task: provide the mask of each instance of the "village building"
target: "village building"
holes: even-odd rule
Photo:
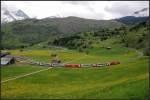
[[[1,54],[1,64],[2,66],[12,64],[16,63],[15,62],[15,58],[13,56],[9,55]]]
[[[61,61],[58,57],[57,54],[52,54],[51,57],[52,55],[52,59],[51,63],[55,63],[56,64],[61,63]]]

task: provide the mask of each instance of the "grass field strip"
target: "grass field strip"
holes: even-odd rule
[[[53,67],[48,67],[48,68],[37,71],[26,74],[17,76],[3,81],[1,81],[1,85],[3,83],[9,82],[7,81],[10,81],[24,77],[38,73],[44,71],[51,69]],[[65,64],[75,61],[81,60],[82,59],[85,58],[86,54],[85,56],[80,58],[81,59],[76,60],[73,60],[69,62],[66,62]]]
[[[13,80],[27,76],[35,74],[49,69],[53,67],[48,67],[50,68],[44,69],[30,73],[24,75],[20,75],[6,80],[0,82],[3,83]]]
[[[86,56],[80,57],[80,59],[70,61],[66,63],[62,63],[65,64],[70,63],[76,61],[83,59],[88,55],[84,55]]]
[[[24,57],[16,57],[16,59],[20,62],[26,63],[34,65],[47,66],[50,64],[42,62],[37,62],[29,58],[25,58],[24,60]],[[66,64],[69,63],[83,59],[87,57],[87,55],[85,55],[76,60],[72,60],[68,62],[62,64]],[[65,57],[68,58],[70,57]],[[20,60],[20,58],[21,58],[21,59]]]

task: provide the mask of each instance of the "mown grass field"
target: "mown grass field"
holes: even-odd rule
[[[148,61],[148,57],[138,57],[138,54],[134,50],[130,50],[127,48],[122,48],[118,46],[114,46],[110,51],[100,47],[91,49],[89,54],[84,53],[80,53],[76,51],[70,50],[55,50],[51,49],[47,50],[26,50],[22,52],[18,50],[10,50],[11,54],[25,56],[30,57],[37,61],[50,62],[51,58],[50,55],[55,52],[59,56],[63,63],[100,63],[112,61],[117,60],[121,62],[121,64],[107,67],[97,68],[54,68],[38,73],[18,79],[6,82],[1,84],[1,95],[2,99],[16,99],[20,98],[29,99],[56,99],[60,98],[69,99],[67,98],[74,99],[86,99],[90,98],[103,99],[144,99],[142,100],[148,99],[149,89],[148,91],[149,84]],[[15,64],[7,66],[1,68],[1,73],[2,81],[16,76],[48,68],[46,67],[35,66],[20,64]]]

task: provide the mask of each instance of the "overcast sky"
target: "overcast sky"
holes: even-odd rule
[[[129,16],[133,14],[136,11],[138,11],[144,8],[149,8],[149,1],[4,1],[5,4],[11,9],[18,8],[24,11],[27,15],[31,17],[35,17],[35,16],[40,19],[43,18],[51,16],[65,17],[70,16],[75,16],[84,18],[95,19],[112,19],[121,17],[125,16]],[[149,15],[149,10],[148,10],[141,13],[139,14],[142,16]]]

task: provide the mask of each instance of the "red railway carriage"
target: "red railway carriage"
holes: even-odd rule
[[[116,65],[121,63],[118,61],[113,61],[109,64],[112,65]]]
[[[80,68],[81,66],[81,64],[65,64],[64,67],[68,67],[75,68]]]

